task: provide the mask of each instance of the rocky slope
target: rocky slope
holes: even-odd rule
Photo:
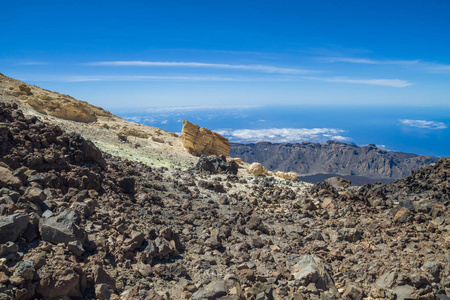
[[[152,166],[182,166],[195,163],[196,159],[184,150],[181,139],[175,134],[167,132],[158,128],[136,124],[122,119],[101,108],[92,105],[69,96],[47,90],[0,74],[0,101],[17,105],[26,116],[37,116],[42,120],[59,126],[66,131],[78,133],[82,136],[93,141],[102,151],[114,155],[145,163]]]
[[[198,165],[155,167],[107,154],[78,134],[70,134],[44,120],[24,116],[16,105],[0,104],[0,195],[0,299],[76,298],[81,299],[361,299],[444,299],[450,295],[449,183],[450,159],[446,158],[390,185],[371,185],[360,188],[351,187],[345,180],[331,179],[321,184],[313,185],[265,176],[253,177],[242,171],[237,164],[222,157],[201,157]]]
[[[260,162],[268,169],[272,171],[291,171],[300,174],[306,174],[310,175],[317,174],[353,175],[366,177],[370,179],[397,179],[410,175],[412,170],[418,169],[431,163],[435,162],[438,158],[429,156],[423,156],[398,152],[382,150],[373,145],[362,147],[333,141],[329,141],[323,144],[313,143],[289,144],[290,143],[274,144],[265,142],[254,144],[231,144],[231,150],[230,155],[233,157],[239,157],[248,162]]]

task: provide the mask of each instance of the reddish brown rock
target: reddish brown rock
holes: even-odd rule
[[[69,268],[64,268],[66,269],[47,270],[43,276],[40,280],[39,285],[37,291],[43,298],[53,298],[66,296],[69,297],[82,297],[82,294],[80,290],[80,277],[73,269]]]
[[[0,188],[3,187],[11,187],[18,188],[22,186],[22,183],[20,179],[13,175],[12,171],[4,167],[0,166]]]

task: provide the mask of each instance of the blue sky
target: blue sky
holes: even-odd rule
[[[3,1],[0,13],[0,73],[78,98],[109,109],[125,107],[193,105],[326,104],[347,105],[419,105],[450,106],[450,2],[446,0],[372,1],[213,1],[44,1]]]

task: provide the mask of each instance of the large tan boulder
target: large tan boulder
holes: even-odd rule
[[[255,162],[255,163],[250,164],[247,169],[247,172],[252,175],[254,176],[258,176],[266,174],[268,174],[268,171],[263,167],[261,163],[259,163]]]
[[[199,156],[203,154],[206,155],[221,155],[228,156],[230,152],[230,146],[228,140],[222,136],[206,128],[200,127],[185,120],[183,121],[182,136],[183,145],[188,152],[194,155]]]
[[[294,172],[283,172],[279,171],[275,173],[275,176],[288,180],[293,180],[297,179],[297,174]]]

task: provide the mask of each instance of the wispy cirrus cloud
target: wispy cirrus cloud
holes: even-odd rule
[[[205,105],[201,106],[169,106],[171,107],[165,106],[155,106],[146,110],[149,112],[156,113],[154,112],[161,113],[174,113],[185,112],[208,111],[226,111],[241,110],[245,110],[260,107],[259,105],[238,105],[220,106],[216,106]]]
[[[366,58],[343,57],[325,57],[319,59],[326,62],[344,62],[349,63],[364,64],[385,65],[416,65],[420,63],[420,60],[377,60]]]
[[[121,81],[156,81],[160,80],[165,81],[234,81],[239,80],[231,77],[217,76],[148,76],[132,75],[120,76],[122,75],[100,76],[93,75],[85,76],[68,76],[51,76],[27,77],[23,80],[47,81],[60,82],[87,82],[104,81],[108,82]]]
[[[381,86],[385,86],[401,88],[406,87],[413,84],[405,80],[395,79],[356,79],[344,77],[302,77],[305,79],[338,83],[357,84],[372,85]]]
[[[21,78],[24,80],[29,80],[43,82],[43,81],[58,82],[98,82],[141,81],[197,81],[232,82],[284,82],[304,80],[311,80],[329,82],[351,84],[359,84],[385,86],[396,87],[405,87],[413,84],[403,80],[393,79],[355,79],[344,77],[325,77],[295,76],[285,76],[277,78],[268,77],[217,76],[212,75],[198,76],[157,76],[135,75],[83,75],[79,76],[73,75],[61,75],[59,76],[53,75],[41,76],[28,76]]]
[[[433,73],[450,73],[450,65],[440,64],[429,64],[428,67],[428,71],[432,72]]]
[[[421,120],[403,119],[398,120],[404,125],[406,125],[412,127],[420,128],[425,129],[445,129],[449,127],[445,124],[446,123],[435,121]]]
[[[82,75],[78,76],[74,75],[44,75],[40,76],[26,76],[21,79],[40,82],[128,82],[151,81],[176,81],[183,82],[183,81],[202,82],[284,82],[304,80],[309,80],[349,84],[358,84],[373,85],[395,87],[405,87],[413,84],[403,80],[393,79],[355,79],[343,77],[316,77],[302,76],[298,77],[294,76],[290,76],[278,78],[254,77],[248,77],[216,76],[212,75],[198,76],[157,76],[135,75]]]
[[[42,65],[46,65],[50,64],[48,62],[38,61],[20,61],[16,63],[18,64],[17,65],[25,66]]]
[[[319,73],[317,71],[294,68],[285,68],[273,66],[265,65],[240,65],[216,63],[188,62],[165,62],[143,61],[100,61],[96,62],[86,63],[86,65],[95,66],[128,66],[151,67],[177,67],[200,68],[228,69],[255,71],[269,73],[292,74]]]
[[[267,141],[265,142],[284,143],[311,142],[325,142],[329,140],[344,141],[352,140],[348,137],[342,135],[347,131],[341,129],[333,128],[270,128],[266,129],[239,129],[233,130],[223,129],[215,131],[228,138],[233,142],[244,143],[253,143]]]
[[[450,72],[450,65],[424,61],[418,59],[416,60],[376,60],[368,58],[352,57],[341,57],[322,57],[318,59],[322,61],[330,63],[340,62],[358,64],[384,65],[391,65],[410,66],[427,72],[434,73],[446,73]]]

